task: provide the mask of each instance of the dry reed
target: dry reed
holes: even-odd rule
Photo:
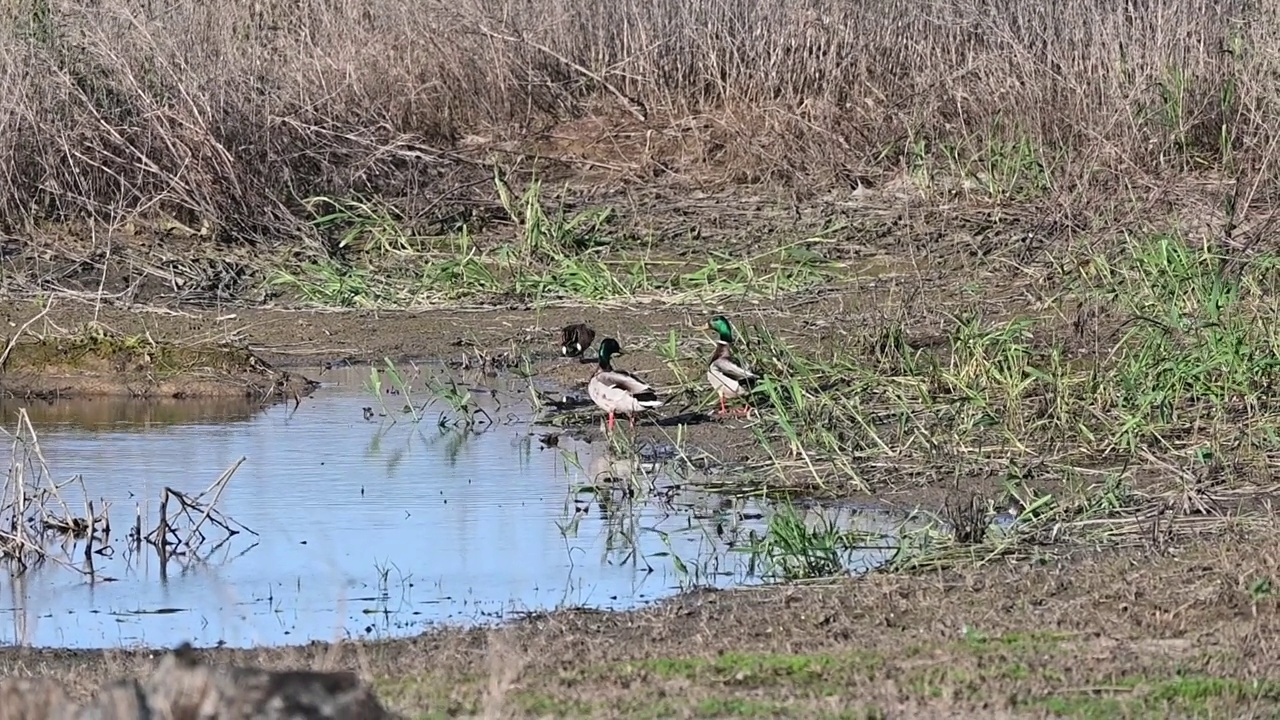
[[[752,0],[736,3],[576,0],[458,2],[238,0],[160,4],[135,0],[15,0],[0,17],[0,215],[17,225],[56,220],[111,226],[157,218],[197,234],[242,238],[299,237],[302,198],[315,194],[380,193],[423,211],[437,205],[465,167],[458,150],[541,137],[542,145],[643,179],[662,174],[708,183],[778,183],[830,188],[941,163],[983,182],[995,174],[1040,175],[1038,193],[1103,197],[1103,189],[1140,188],[1171,173],[1248,176],[1251,190],[1276,173],[1268,159],[1280,136],[1276,74],[1280,66],[1280,21],[1275,0],[1207,4],[1191,0],[1018,2],[1014,0]]]
[[[37,436],[25,409],[20,409],[14,433],[0,429],[11,441],[10,465],[0,492],[0,560],[5,561],[7,571],[18,575],[31,566],[50,560],[69,568],[79,569],[71,552],[73,541],[85,540],[84,558],[91,574],[94,542],[107,543],[110,534],[109,502],[103,501],[97,512],[89,499],[81,476],[74,476],[61,482],[55,481],[40,448]],[[84,515],[73,512],[62,495],[68,487],[78,487],[83,499]],[[54,554],[59,538],[64,552]]]
[[[0,487],[0,568],[16,578],[31,567],[49,561],[93,578],[95,554],[110,556],[115,552],[111,542],[110,501],[99,500],[97,506],[89,497],[82,478],[79,474],[61,482],[55,481],[40,448],[38,437],[25,408],[17,411],[17,428],[11,433],[0,428],[0,433],[11,440],[9,468]],[[163,570],[171,558],[182,562],[207,558],[242,531],[257,537],[258,533],[220,512],[217,505],[237,469],[246,461],[242,456],[204,490],[192,495],[166,486],[161,492],[157,525],[150,531],[143,534],[141,505],[137,511],[136,522],[128,535],[128,545],[136,552],[144,540],[156,550]],[[79,489],[85,511],[80,515],[71,509],[63,495],[71,486]],[[204,531],[207,525],[218,527],[225,535],[201,556],[208,539]]]

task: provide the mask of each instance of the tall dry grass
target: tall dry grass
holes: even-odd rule
[[[10,224],[41,220],[112,221],[168,213],[194,227],[203,222],[228,236],[260,238],[294,231],[301,196],[364,191],[409,198],[431,195],[452,176],[452,147],[477,139],[522,139],[559,126],[561,135],[588,124],[603,137],[617,136],[610,161],[641,176],[659,172],[693,175],[702,181],[798,183],[811,187],[918,167],[991,169],[994,163],[1039,168],[1045,192],[1070,192],[1119,177],[1150,178],[1185,172],[1247,173],[1267,179],[1280,130],[1280,3],[1275,0],[1056,0],[1040,3],[1011,0],[321,0],[9,0],[0,20],[0,212]]]

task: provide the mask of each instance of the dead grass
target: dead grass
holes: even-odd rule
[[[88,233],[158,227],[171,249],[212,237],[231,240],[285,238],[314,253],[325,250],[301,220],[304,197],[380,195],[394,199],[409,221],[441,228],[483,220],[474,202],[475,183],[491,178],[489,162],[516,163],[529,150],[570,159],[580,169],[635,183],[666,177],[697,184],[782,184],[808,192],[898,178],[941,196],[1003,202],[1052,197],[1061,205],[1151,196],[1170,174],[1242,179],[1239,208],[1260,203],[1280,131],[1274,75],[1280,60],[1280,25],[1271,3],[1158,0],[1140,12],[1093,0],[1053,3],[898,0],[852,3],[763,0],[742,4],[581,0],[482,3],[333,0],[313,7],[277,0],[241,0],[161,6],[133,1],[20,0],[0,14],[0,80],[9,91],[0,107],[0,214],[16,229],[73,220]]]

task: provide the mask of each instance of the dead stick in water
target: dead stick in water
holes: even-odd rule
[[[84,553],[84,560],[87,567],[87,573],[92,583],[95,573],[92,554],[93,552],[95,525],[95,518],[92,501],[88,501],[89,526]]]
[[[16,479],[16,503],[15,526],[14,530],[21,544],[27,544],[25,535],[26,515],[26,499],[25,494],[26,484],[25,469],[19,469]],[[15,454],[21,436],[23,421],[27,416],[26,408],[19,408],[19,433],[15,438],[14,448]],[[27,463],[24,461],[24,468]]]
[[[136,550],[140,550],[144,537],[143,532],[141,503],[135,504],[135,519],[133,543]]]
[[[185,543],[189,548],[191,541],[202,525],[209,517],[209,516],[231,477],[246,459],[243,455],[232,466],[227,469],[215,484],[216,490],[213,498],[206,504],[204,512],[200,519],[193,527],[189,533]]]
[[[167,516],[167,507],[169,490],[166,486],[162,495],[162,499],[159,510],[159,516],[158,525],[154,532],[154,536],[150,541],[158,552],[162,567],[167,564],[168,555],[167,550],[168,523]]]

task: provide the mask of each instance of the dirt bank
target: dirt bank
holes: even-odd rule
[[[17,398],[63,398],[120,396],[144,399],[161,398],[184,399],[227,397],[251,398],[260,401],[299,398],[313,391],[318,384],[295,373],[276,369],[245,348],[229,344],[185,343],[154,339],[148,334],[125,335],[104,332],[100,329],[57,335],[23,336],[15,332],[11,342],[7,341],[0,369],[0,393]]]

